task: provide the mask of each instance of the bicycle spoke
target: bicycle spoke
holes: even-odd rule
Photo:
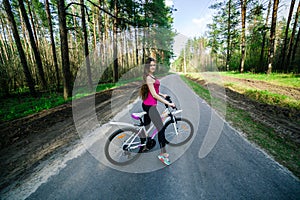
[[[125,165],[131,162],[137,158],[140,151],[141,146],[140,144],[141,142],[139,137],[137,137],[137,131],[134,129],[127,128],[129,129],[123,130],[119,130],[113,133],[111,137],[109,139],[105,146],[105,154],[108,160],[112,163],[118,165]]]
[[[188,120],[184,119],[178,118],[175,123],[168,122],[167,127],[165,133],[166,139],[169,143],[171,145],[177,146],[181,145],[185,143],[192,137],[193,133],[193,127],[191,123]]]

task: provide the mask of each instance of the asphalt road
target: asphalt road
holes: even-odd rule
[[[94,142],[85,150],[67,161],[64,167],[57,169],[54,174],[49,168],[48,173],[53,173],[47,180],[40,184],[27,195],[27,199],[138,199],[281,199],[300,199],[300,182],[287,170],[281,166],[259,149],[247,141],[235,130],[225,122],[201,99],[194,94],[180,79],[177,75],[172,75],[162,79],[162,91],[169,93],[176,99],[176,104],[184,110],[182,115],[191,120],[194,125],[195,131],[193,139],[183,147],[177,148],[168,147],[172,163],[170,166],[166,167],[157,159],[158,149],[152,152],[144,154],[130,166],[124,167],[113,166],[106,161],[102,152],[107,132],[99,131],[93,137]],[[139,101],[119,115],[118,120],[128,120],[130,111],[139,111],[141,107]],[[206,149],[205,153],[200,151],[201,147]],[[10,196],[11,200],[20,196]]]

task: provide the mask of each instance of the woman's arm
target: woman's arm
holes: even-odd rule
[[[168,97],[166,96],[168,95],[160,93],[158,94],[164,98]]]

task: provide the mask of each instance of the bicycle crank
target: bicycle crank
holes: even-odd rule
[[[146,147],[150,150],[155,147],[156,143],[157,142],[153,139],[149,139],[146,144]]]

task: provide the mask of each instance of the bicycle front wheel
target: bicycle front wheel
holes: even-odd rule
[[[175,122],[171,123],[173,122],[171,120],[166,123],[165,128],[166,126],[165,133],[165,137],[167,141],[167,143],[171,146],[178,146],[182,145],[186,143],[192,138],[194,130],[192,123],[188,120],[184,118],[175,118]]]
[[[123,128],[125,129],[120,129],[112,133],[112,134],[108,139],[105,145],[105,153],[107,160],[113,164],[117,165],[122,166],[129,164],[136,160],[140,155],[142,148],[141,141],[139,137],[137,136],[138,132],[136,129],[132,128]]]

